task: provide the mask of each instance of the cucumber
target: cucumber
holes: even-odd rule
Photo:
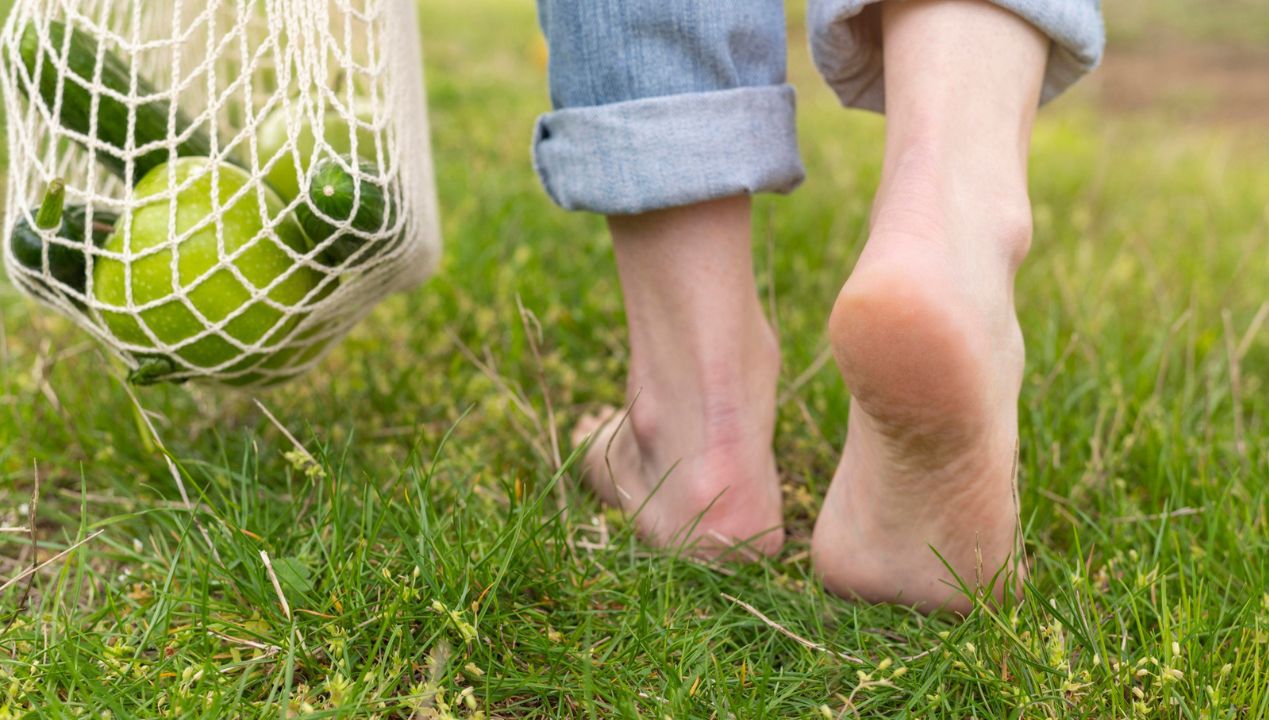
[[[50,47],[43,47],[34,21],[26,25],[19,43],[21,60],[31,81],[16,83],[30,101],[31,84],[38,82],[39,98],[51,114],[58,106],[59,84],[61,95],[59,122],[64,127],[87,137],[93,133],[92,120],[93,94],[88,89],[97,77],[101,86],[124,96],[150,96],[159,92],[148,80],[138,75],[133,94],[131,67],[116,54],[108,51],[102,53],[98,69],[98,42],[86,32],[77,32],[58,21],[49,21],[47,28]],[[134,156],[130,178],[125,160],[125,149],[131,146],[134,150],[167,141],[169,113],[173,110],[166,100],[152,100],[135,107],[135,128],[129,137],[129,109],[123,102],[104,92],[97,94],[96,139],[109,147],[98,147],[95,156],[104,167],[132,185],[155,167],[169,160],[169,148],[160,145]],[[192,123],[188,116],[176,108],[174,128],[176,135],[186,137],[175,149],[177,156],[207,156],[211,154],[210,136],[202,129],[190,130]],[[64,66],[69,71],[59,78],[59,66]]]
[[[311,124],[306,116],[301,119],[298,132],[292,138],[291,119],[295,108],[287,103],[281,103],[256,126],[256,157],[259,168],[269,167],[265,180],[289,203],[300,195],[302,175],[308,174],[319,139],[336,155],[350,155],[355,137],[360,158],[374,160],[376,151],[376,133],[366,128],[374,122],[374,109],[368,101],[359,98],[353,105],[355,123],[340,112],[328,110],[318,126]],[[380,142],[386,143],[386,138],[379,138]]]
[[[64,188],[61,180],[54,180],[49,186],[40,207],[35,214],[35,228],[31,227],[26,217],[21,217],[15,224],[10,239],[13,256],[21,265],[35,272],[43,272],[45,248],[48,256],[48,273],[57,281],[81,293],[85,290],[87,273],[85,253],[82,246],[86,239],[100,247],[112,231],[117,218],[114,213],[98,209],[94,210],[92,228],[86,228],[87,208],[82,205],[64,206]],[[59,227],[58,236],[80,247],[59,243],[47,242],[36,228],[47,231]]]
[[[330,267],[344,265],[352,256],[361,253],[354,264],[362,264],[391,245],[395,238],[384,234],[396,223],[396,211],[389,188],[374,179],[380,174],[376,164],[366,161],[358,163],[360,179],[344,167],[355,163],[345,156],[342,161],[333,159],[322,160],[311,170],[308,197],[295,209],[296,216],[314,246],[320,246],[334,236],[334,240],[321,252],[319,259]],[[361,237],[341,228],[345,224],[362,233],[377,235],[372,238]],[[366,244],[373,244],[373,249],[362,251]]]

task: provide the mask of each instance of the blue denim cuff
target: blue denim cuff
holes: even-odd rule
[[[810,0],[807,20],[812,54],[821,73],[844,105],[883,112],[884,108],[884,82],[881,47],[864,47],[857,40],[849,22],[868,5],[879,0]],[[1100,0],[991,0],[994,4],[1011,11],[1030,23],[1050,38],[1051,43],[1041,94],[1041,104],[1054,98],[1099,63],[1104,49],[1105,33],[1100,11]]]
[[[536,123],[533,152],[535,168],[550,197],[563,208],[614,215],[639,213],[746,193],[790,191],[801,182],[805,174],[796,142],[795,93],[791,85],[785,84],[645,98],[589,107],[564,108],[542,115]]]

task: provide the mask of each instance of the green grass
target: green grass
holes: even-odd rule
[[[847,419],[847,394],[830,366],[791,386],[824,350],[826,312],[859,249],[880,159],[881,119],[840,110],[812,74],[800,38],[792,43],[808,181],[795,195],[758,200],[755,245],[762,291],[773,299],[791,397],[782,407],[776,438],[792,539],[776,561],[745,567],[716,568],[641,547],[625,522],[582,491],[567,445],[556,468],[550,434],[596,403],[620,401],[626,353],[616,274],[600,221],[551,208],[536,184],[526,155],[532,119],[548,105],[530,3],[471,2],[426,7],[429,82],[447,247],[443,272],[420,291],[388,301],[315,373],[261,400],[318,460],[310,464],[248,398],[202,387],[154,388],[137,393],[198,509],[186,509],[165,458],[103,352],[73,327],[0,284],[0,526],[23,526],[38,470],[37,548],[25,534],[0,533],[0,578],[9,578],[88,537],[74,552],[0,593],[0,717],[575,717],[579,718],[1060,717],[1263,718],[1269,713],[1269,452],[1266,332],[1251,334],[1269,286],[1269,148],[1230,131],[1101,114],[1085,89],[1045,111],[1036,136],[1032,171],[1037,241],[1019,279],[1019,308],[1030,354],[1022,401],[1021,493],[1032,576],[1021,604],[980,609],[962,624],[827,597],[815,584],[806,554],[810,526],[834,464]],[[826,652],[788,639],[726,596],[736,597]],[[291,611],[284,613],[260,553],[267,552]]]

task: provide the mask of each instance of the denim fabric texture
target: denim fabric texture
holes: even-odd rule
[[[845,106],[884,112],[884,88],[881,49],[860,44],[849,23],[867,6],[880,0],[808,0],[807,26],[812,54],[817,68]],[[1050,37],[1051,43],[1041,94],[1041,103],[1051,100],[1098,64],[1104,50],[1105,33],[1100,10],[1100,0],[990,0],[995,4],[1013,12]]]
[[[536,122],[533,144],[534,166],[550,197],[563,208],[610,214],[632,214],[746,193],[791,191],[805,174],[797,147],[794,89],[786,83],[786,29],[782,0],[538,0],[539,19],[548,43],[551,111]],[[849,22],[874,0],[809,0],[808,32],[816,65],[845,105],[883,111],[884,99],[880,51],[858,44]],[[1104,42],[1099,0],[990,0],[1028,20],[1052,39],[1041,101],[1049,100],[1098,64]]]
[[[805,176],[796,143],[793,87],[785,84],[786,30],[781,0],[540,0],[539,18],[548,42],[551,98],[556,111],[540,117],[535,130],[534,164],[548,193],[561,207],[613,214],[630,214],[745,193],[792,190]]]

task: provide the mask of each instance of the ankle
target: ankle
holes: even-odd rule
[[[947,244],[960,240],[971,245],[956,250],[991,250],[1012,275],[1029,251],[1032,238],[1032,213],[1027,189],[1025,157],[1001,148],[999,143],[992,147],[972,147],[964,143],[946,142],[929,135],[894,140],[888,137],[885,167],[873,209],[872,228],[873,235],[895,234]]]
[[[746,440],[774,417],[775,391],[780,368],[780,351],[774,334],[765,320],[760,319],[744,333],[687,347],[673,346],[654,352],[645,347],[633,354],[626,394],[632,404],[628,421],[638,443],[645,448],[671,443],[675,445],[714,446]]]

